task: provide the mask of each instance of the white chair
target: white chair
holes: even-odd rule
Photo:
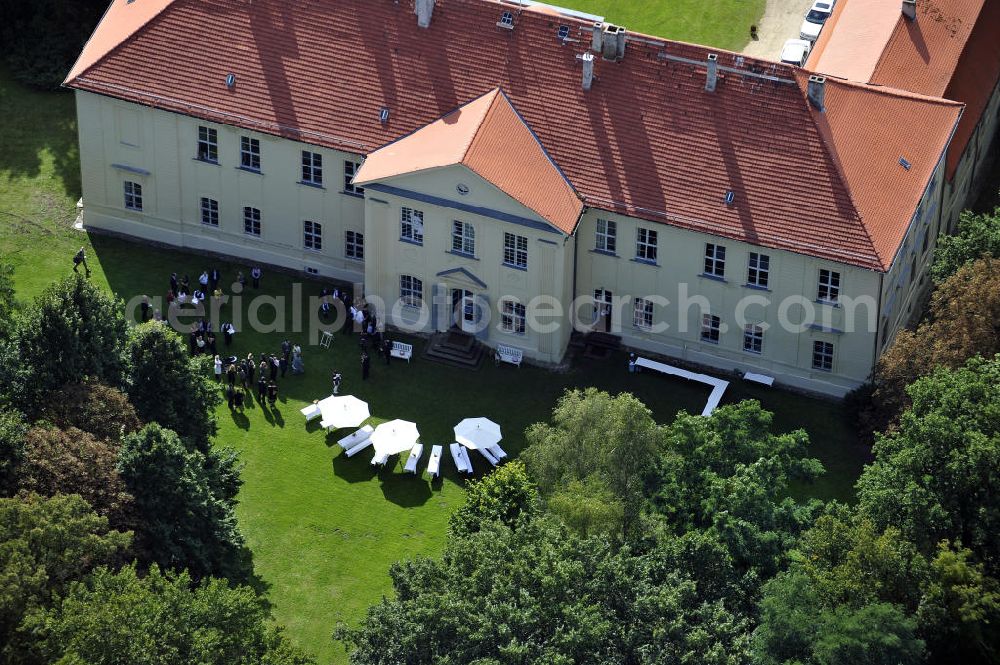
[[[389,454],[383,454],[381,455],[377,455],[372,459],[371,464],[374,466],[384,466],[388,460]]]
[[[329,331],[323,331],[320,341],[320,346],[324,348],[330,348],[332,342],[334,338],[333,334]]]
[[[482,448],[484,449],[478,449],[481,455],[495,468],[499,462],[499,461],[488,449]]]
[[[498,445],[500,444],[495,444],[488,449],[498,460],[502,460],[508,457],[508,454]]]
[[[320,416],[322,412],[318,405],[319,404],[310,404],[304,408],[300,410],[300,411],[305,418],[307,423],[308,422]]]
[[[436,445],[432,447],[431,454],[428,464],[427,471],[432,478],[437,478],[440,474],[440,464],[443,448],[441,445]]]
[[[397,341],[393,341],[390,353],[392,357],[403,359],[409,362],[412,356],[413,350],[413,345],[404,343]]]
[[[462,453],[463,447],[457,443],[452,443],[450,446],[450,451],[457,468],[460,473],[467,473],[469,468],[469,467]]]
[[[374,427],[370,425],[366,425],[350,435],[339,440],[338,443],[343,449],[347,450],[368,439],[374,431]]]
[[[345,454],[348,458],[352,457],[363,450],[371,446],[373,442],[367,437],[361,441],[361,442],[350,448],[345,450]]]
[[[423,445],[418,443],[419,444],[414,445],[410,452],[409,457],[403,471],[411,473],[416,473],[418,463],[423,451]]]

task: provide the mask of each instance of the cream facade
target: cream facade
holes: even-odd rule
[[[173,245],[228,255],[364,285],[364,292],[385,320],[420,334],[462,327],[488,345],[508,344],[543,364],[561,362],[573,330],[612,332],[627,346],[721,369],[762,372],[789,386],[839,396],[866,381],[883,346],[908,319],[927,286],[924,276],[941,223],[944,163],[939,163],[892,268],[885,274],[781,250],[770,249],[595,209],[585,209],[574,234],[564,233],[463,165],[444,167],[370,183],[363,192],[352,191],[351,174],[360,155],[245,130],[77,90],[86,226]],[[304,182],[303,154],[321,156],[322,184]],[[246,141],[256,141],[259,170],[244,164]],[[713,274],[707,274],[706,251],[715,247]],[[656,233],[655,258],[648,258],[650,231]],[[614,224],[614,248],[607,247],[608,221]]]
[[[364,233],[364,197],[345,190],[345,162],[361,163],[360,156],[143,106],[78,90],[76,96],[86,226],[186,248],[218,253],[358,283],[364,276],[364,260],[348,257],[347,232]],[[321,155],[322,185],[303,183],[302,151]],[[215,160],[198,158],[201,128],[215,131]],[[244,139],[255,141],[259,149],[259,170],[242,166],[241,150]],[[307,221],[313,224],[308,241],[305,233]]]

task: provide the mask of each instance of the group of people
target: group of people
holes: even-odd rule
[[[221,382],[224,373],[226,377],[226,391],[227,403],[230,409],[239,410],[252,399],[253,389],[256,385],[257,400],[263,405],[266,401],[273,408],[278,400],[278,379],[285,376],[290,367],[294,375],[305,373],[301,347],[286,340],[282,341],[280,354],[261,354],[256,359],[253,353],[248,353],[243,360],[231,355],[224,360],[217,354],[214,360],[214,370],[217,381]]]

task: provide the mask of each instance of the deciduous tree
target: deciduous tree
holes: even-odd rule
[[[123,438],[119,455],[119,469],[128,489],[133,493],[138,514],[137,545],[144,559],[172,569],[187,569],[197,578],[213,575],[231,577],[238,580],[247,572],[240,569],[240,553],[243,543],[235,515],[236,496],[241,483],[235,455],[228,452],[189,450],[175,433],[151,423],[139,431]]]
[[[939,285],[965,265],[981,258],[988,257],[1000,258],[1000,208],[995,208],[992,213],[975,214],[971,211],[962,211],[957,234],[942,236],[939,240],[930,274]]]
[[[41,416],[64,429],[75,427],[91,434],[96,438],[114,441],[119,441],[123,435],[137,431],[142,425],[127,396],[119,390],[98,382],[92,382],[71,384],[55,392],[47,399]]]
[[[32,648],[33,636],[18,630],[27,617],[49,606],[55,597],[63,593],[70,581],[79,579],[94,567],[113,563],[130,544],[130,535],[108,530],[108,520],[97,515],[83,499],[76,495],[45,498],[35,494],[25,494],[15,498],[0,499],[0,623],[0,661],[7,663],[27,662],[26,655]]]
[[[46,635],[45,649],[50,662],[113,665],[128,663],[135,665],[189,664],[210,665],[308,665],[312,661],[292,647],[280,630],[272,626],[263,600],[247,587],[231,588],[226,580],[210,579],[192,587],[192,579],[185,573],[177,575],[163,574],[156,566],[141,578],[133,567],[126,567],[116,573],[102,567],[86,581],[73,584],[65,600],[47,614],[40,630]]]
[[[126,351],[129,370],[128,395],[140,419],[145,422],[154,422],[175,432],[191,446],[206,452],[217,427],[214,415],[215,408],[221,401],[219,390],[212,380],[207,358],[191,358],[178,334],[159,322],[149,322],[129,329]]]

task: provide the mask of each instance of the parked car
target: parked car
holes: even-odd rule
[[[806,15],[800,29],[800,38],[811,42],[815,42],[819,35],[826,21],[831,15],[834,5],[833,0],[817,0]]]
[[[781,52],[780,59],[781,62],[798,66],[804,66],[809,54],[811,50],[812,42],[801,39],[788,39],[785,43]]]

